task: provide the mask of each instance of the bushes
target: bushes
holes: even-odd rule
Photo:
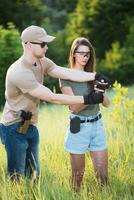
[[[122,83],[125,84],[130,84],[134,82],[134,58],[133,60],[134,54],[134,47],[131,46],[127,48],[125,47],[121,48],[119,42],[116,42],[112,44],[112,48],[111,50],[106,52],[105,59],[103,59],[98,63],[97,70],[102,72],[107,75],[110,76],[113,81],[117,80]]]
[[[4,103],[5,99],[4,95],[5,89],[5,79],[7,70],[10,65],[21,55],[22,51],[21,43],[20,42],[20,38],[18,30],[16,30],[13,24],[9,23],[8,25],[8,29],[4,29],[1,25],[0,28],[0,105],[1,107]]]
[[[124,42],[123,47],[121,47],[119,42],[114,42],[113,41],[111,50],[105,52],[105,59],[101,60],[99,64],[98,62],[98,70],[103,72],[110,76],[113,80],[117,80],[122,83],[125,84],[129,84],[134,83],[134,58],[134,36],[133,38],[134,32],[134,19],[131,19],[129,23],[130,23],[129,33],[127,36],[125,41]]]

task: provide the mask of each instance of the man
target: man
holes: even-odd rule
[[[13,179],[21,175],[27,174],[30,175],[34,174],[36,179],[39,175],[39,169],[38,148],[39,138],[38,131],[36,127],[37,122],[38,108],[40,99],[46,101],[58,104],[64,104],[69,105],[79,103],[98,103],[103,101],[103,93],[93,93],[88,95],[82,96],[72,96],[60,94],[55,94],[48,89],[47,87],[43,86],[43,80],[45,75],[48,75],[62,79],[67,79],[80,82],[93,80],[95,79],[99,81],[103,80],[108,83],[108,78],[103,75],[99,73],[93,73],[83,72],[75,70],[71,70],[58,66],[52,61],[44,56],[48,50],[47,43],[52,42],[55,38],[55,37],[48,35],[46,31],[43,28],[36,26],[31,25],[22,32],[21,36],[22,44],[24,51],[23,55],[15,62],[10,66],[7,72],[6,81],[6,101],[1,121],[1,125],[4,138],[4,141],[7,153],[7,159],[8,173]]]

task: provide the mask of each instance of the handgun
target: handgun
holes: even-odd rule
[[[105,91],[105,90],[110,88],[112,86],[108,83],[96,81],[96,88],[100,89]]]
[[[26,113],[24,110],[20,110],[22,111],[19,111],[19,115],[21,118],[22,119],[20,127],[17,129],[19,133],[26,134],[27,131],[31,123],[32,113],[32,112],[27,111]]]

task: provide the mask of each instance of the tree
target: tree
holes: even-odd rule
[[[120,44],[122,48],[124,43],[126,39],[126,37],[129,32],[129,27],[128,18],[130,18],[134,16],[134,8],[133,10],[134,5],[134,1],[132,0],[115,0],[111,1],[107,0],[100,0],[102,1],[98,1],[98,4],[96,8],[96,12],[93,17],[92,24],[91,23],[92,30],[90,35],[93,39],[97,54],[99,58],[103,58],[105,54],[105,51],[110,49],[112,43],[118,41]]]
[[[98,70],[110,76],[113,80],[117,80],[122,83],[125,84],[129,84],[134,83],[134,58],[134,36],[133,38],[134,32],[134,18],[130,18],[132,19],[129,19],[129,24],[130,26],[128,35],[126,36],[126,40],[124,43],[123,47],[122,48],[119,42],[112,43],[112,49],[108,51],[106,51],[105,55],[105,59],[102,59],[100,63],[98,63]]]
[[[8,29],[4,29],[1,25],[0,28],[0,63],[0,105],[1,107],[4,103],[5,99],[5,94],[4,96],[5,90],[5,79],[7,70],[10,65],[21,55],[22,51],[22,49],[20,41],[20,36],[19,32],[15,27],[13,24],[8,24]]]
[[[21,30],[28,26],[32,24],[36,24],[40,25],[44,16],[45,10],[47,9],[43,3],[42,4],[42,0],[23,0],[25,1],[17,0],[1,0],[0,7],[0,24],[4,26],[5,28],[7,27],[7,23],[12,22],[17,26],[19,30]]]
[[[129,21],[130,28],[129,29],[129,33],[126,37],[126,41],[124,43],[124,47],[122,51],[122,56],[120,65],[121,77],[122,79],[121,80],[122,82],[127,84],[134,83],[134,18],[130,18]]]
[[[105,51],[110,49],[113,42],[119,41],[120,45],[123,46],[123,44],[126,39],[126,35],[128,34],[129,30],[128,18],[130,18],[134,16],[134,1],[132,0],[112,0],[114,1],[106,0],[91,0],[93,1],[85,0],[79,0],[76,8],[74,12],[70,15],[70,19],[68,24],[67,24],[66,28],[69,33],[68,43],[71,43],[74,38],[79,36],[83,36],[89,38],[95,47],[97,55],[100,58],[104,58],[105,54]]]
[[[62,66],[66,66],[68,63],[69,52],[69,48],[66,46],[65,39],[67,36],[66,37],[66,32],[62,31],[58,31],[60,32],[57,32],[55,36],[56,36],[56,38],[54,42],[49,44],[48,45],[49,50],[48,51],[46,56],[47,56],[54,61],[57,65]],[[48,78],[45,78],[45,85],[51,89],[52,91],[53,89],[57,92],[60,92],[59,83],[58,79],[50,77],[46,77]]]
[[[46,17],[49,18],[50,21],[54,31],[57,32],[57,31],[61,31],[63,30],[65,26],[68,21],[68,13],[73,12],[76,6],[78,0],[72,0],[74,1],[70,0],[43,0],[43,1],[47,7],[48,8],[48,12],[46,13],[45,14]]]
[[[87,37],[90,33],[90,28],[88,26],[87,20],[89,19],[90,13],[90,7],[91,1],[87,0],[79,0],[76,8],[74,12],[70,14],[69,21],[66,26],[66,30],[69,34],[67,39],[67,43],[69,44],[72,43],[73,40],[77,37],[82,37],[80,36]]]
[[[58,11],[65,10],[68,12],[72,12],[76,6],[78,1],[79,0],[72,0],[74,1],[70,0],[43,0],[43,1],[47,6],[52,8]]]

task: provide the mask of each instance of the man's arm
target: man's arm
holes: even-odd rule
[[[88,104],[93,104],[102,103],[103,101],[103,94],[101,93],[96,93],[93,91],[88,94],[89,95],[79,96],[75,96],[60,94],[56,94],[52,92],[47,88],[44,86],[40,84],[39,83],[38,87],[37,87],[29,92],[28,92],[30,95],[39,99],[53,103],[60,104],[68,105],[77,104],[83,104],[83,103],[87,105]]]
[[[40,84],[38,84],[40,85],[36,88],[30,91],[29,94],[32,96],[45,101],[53,103],[58,104],[70,105],[78,103],[84,103],[84,99],[83,96],[78,96],[58,94],[53,93],[51,90],[44,86]]]
[[[95,80],[95,74],[97,73],[86,72],[73,69],[63,68],[65,67],[56,66],[58,67],[56,67],[47,73],[51,76],[62,79],[75,81],[78,82],[83,82]]]

